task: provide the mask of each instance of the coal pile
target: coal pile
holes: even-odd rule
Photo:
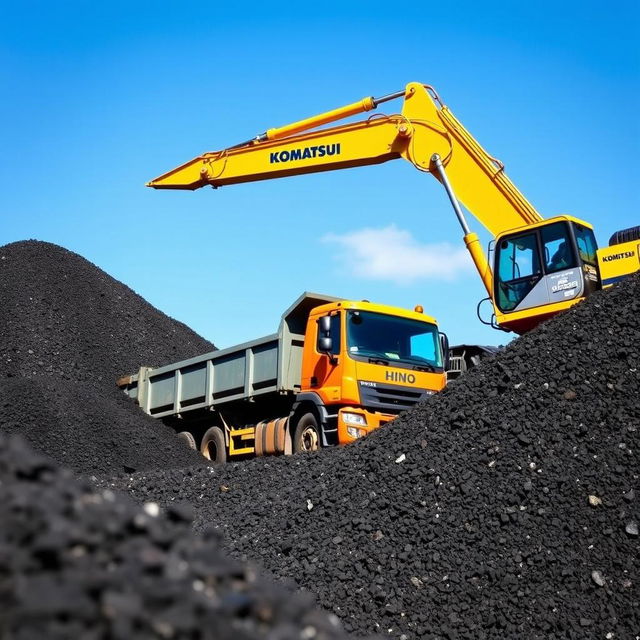
[[[127,287],[114,279],[83,258],[56,245],[35,241],[26,241],[0,246],[0,432],[21,434],[35,446],[62,464],[82,473],[108,473],[186,465],[201,462],[202,458],[176,439],[172,430],[142,414],[114,384],[119,376],[136,372],[141,365],[155,366],[209,351],[215,347],[182,324],[161,313]]]
[[[640,449],[640,278],[635,277],[582,303],[509,345],[505,350],[412,411],[353,446],[312,455],[262,459],[218,467],[138,473],[113,481],[112,486],[129,490],[138,500],[188,501],[196,508],[196,529],[213,524],[225,533],[226,547],[234,556],[256,560],[278,577],[294,577],[298,584],[317,594],[320,605],[339,616],[349,632],[376,632],[403,639],[475,638],[634,638],[640,631],[638,453]]]
[[[195,536],[190,530],[191,508],[175,505],[163,513],[154,502],[138,507],[125,497],[106,491],[98,493],[46,458],[33,452],[20,437],[0,436],[0,618],[0,637],[7,640],[143,640],[147,639],[232,640],[340,640],[347,637],[335,617],[315,610],[311,599],[260,579],[252,568],[221,554],[219,536],[211,530]]]

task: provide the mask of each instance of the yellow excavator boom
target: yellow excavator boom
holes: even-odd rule
[[[158,189],[195,189],[206,186],[219,187],[232,184],[382,163],[394,159],[403,158],[420,170],[431,173],[440,181],[440,175],[435,169],[435,156],[439,157],[458,198],[478,221],[495,236],[506,230],[541,221],[541,216],[505,174],[503,165],[487,153],[441,101],[431,87],[418,83],[409,83],[404,90],[378,99],[370,97],[334,110],[278,128],[274,128],[248,141],[220,151],[203,154],[149,182],[148,186]],[[389,115],[375,114],[362,121],[320,129],[316,128],[377,108],[379,104],[400,97],[404,98],[401,113]]]

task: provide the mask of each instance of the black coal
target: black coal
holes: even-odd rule
[[[187,505],[174,505],[163,514],[154,502],[138,507],[123,496],[107,491],[97,493],[49,460],[30,450],[19,436],[0,436],[0,638],[8,640],[174,640],[248,640],[260,638],[275,640],[338,640],[346,638],[336,617],[314,610],[312,597],[292,592],[257,577],[255,570],[221,554],[218,535],[211,530],[195,536],[189,528],[193,510]]]
[[[182,324],[164,315],[123,284],[117,281],[80,256],[55,245],[36,241],[24,241],[0,247],[0,431],[19,432],[35,446],[62,464],[82,473],[107,473],[187,465],[203,461],[199,455],[187,449],[168,428],[146,416],[124,397],[114,383],[119,376],[136,372],[141,365],[155,366],[209,351],[215,347]]]
[[[87,489],[47,462],[33,462],[19,444],[0,444],[0,464],[9,480],[0,485],[0,626],[8,638],[54,637],[137,637],[174,631],[178,637],[206,637],[209,627],[243,620],[249,638],[267,629],[260,605],[272,590],[277,601],[268,611],[281,611],[276,588],[259,586],[251,603],[224,595],[215,614],[187,588],[175,588],[175,559],[204,564],[188,577],[204,582],[207,575],[224,594],[232,575],[251,590],[249,575],[218,569],[229,560],[204,561],[220,544],[211,527],[224,534],[224,548],[239,560],[250,558],[279,579],[293,578],[355,633],[379,632],[398,638],[630,638],[640,630],[638,503],[640,404],[640,281],[637,277],[599,294],[522,338],[424,404],[355,445],[312,455],[261,459],[215,468],[182,446],[169,429],[147,417],[115,388],[114,379],[143,365],[157,365],[211,350],[212,346],[77,255],[46,243],[22,242],[0,248],[0,432],[21,432],[35,447],[82,474],[100,476],[99,487],[125,489],[141,502],[160,502],[168,508],[168,519],[147,516],[146,533],[136,530],[136,515],[109,493],[86,499]],[[181,502],[194,508],[197,539],[189,536]],[[304,610],[292,604],[278,620],[287,625]],[[294,627],[293,636],[273,629],[272,638],[304,637],[305,627]],[[231,628],[221,626],[218,637],[233,637]]]
[[[213,524],[225,533],[226,547],[234,556],[253,558],[279,577],[294,577],[298,584],[316,593],[321,605],[341,617],[348,631],[376,631],[402,638],[632,638],[640,631],[638,504],[640,405],[640,278],[636,277],[590,299],[514,342],[499,355],[450,385],[447,390],[355,445],[314,455],[258,460],[219,467],[134,474],[113,483],[143,500],[187,500],[195,507],[197,529]]]

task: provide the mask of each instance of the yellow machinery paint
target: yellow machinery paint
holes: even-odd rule
[[[446,107],[441,106],[437,95],[430,87],[417,83],[411,83],[405,88],[402,114],[377,116],[355,123],[317,131],[308,131],[318,126],[371,109],[372,98],[279,128],[272,129],[244,145],[204,154],[149,182],[148,186],[158,189],[196,189],[207,185],[217,187],[245,182],[380,163],[397,158],[403,158],[422,171],[432,172],[432,155],[439,155],[462,203],[495,235],[506,229],[541,221],[541,217],[505,174],[503,165],[490,156],[473,138]],[[331,155],[317,153],[292,161],[274,162],[273,153],[284,157],[299,149],[328,148],[340,144],[340,153]]]
[[[630,273],[640,270],[640,241],[634,240],[628,242],[610,246],[599,249],[598,254],[600,273],[602,281],[604,286],[610,286],[621,279],[625,277]]]

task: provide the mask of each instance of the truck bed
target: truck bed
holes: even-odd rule
[[[338,299],[317,294],[303,293],[283,315],[277,333],[232,347],[207,353],[193,358],[155,368],[142,367],[137,374],[121,378],[117,384],[148,414],[158,418],[180,415],[191,411],[222,407],[226,404],[242,400],[250,401],[258,396],[273,393],[294,393],[299,390],[305,327],[310,310],[314,307]]]
[[[269,393],[292,391],[295,384],[285,382],[287,376],[279,375],[280,354],[282,350],[277,333],[238,346],[208,353],[186,360],[153,369],[143,367],[137,375],[131,376],[123,390],[140,405],[145,412],[156,417],[164,417],[244,399],[249,400],[258,395]]]

